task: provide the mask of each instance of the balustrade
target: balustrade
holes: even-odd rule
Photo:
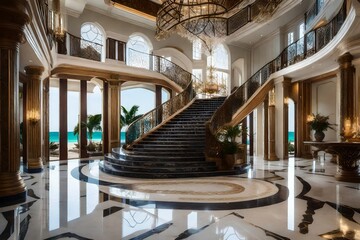
[[[293,43],[284,49],[279,56],[260,69],[243,84],[234,91],[226,100],[222,106],[215,112],[207,126],[208,128],[206,137],[210,139],[215,139],[214,137],[217,131],[223,126],[231,121],[234,115],[246,101],[248,101],[251,97],[269,78],[271,74],[287,67],[311,56],[319,51],[331,41],[338,32],[344,21],[346,16],[346,1],[344,1],[343,6],[335,17],[327,24],[307,33],[304,37]],[[214,142],[207,141],[206,152],[209,157],[214,152],[212,148],[214,148]]]

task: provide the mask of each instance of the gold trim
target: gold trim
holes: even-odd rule
[[[13,196],[22,193],[26,191],[26,186],[22,178],[21,177],[19,170],[18,172],[0,172],[0,197],[4,197]]]

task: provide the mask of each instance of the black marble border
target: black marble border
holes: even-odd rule
[[[17,204],[26,202],[27,196],[27,191],[25,190],[26,191],[13,195],[4,197],[0,197],[0,208],[3,207],[4,207]]]
[[[226,210],[241,209],[245,209],[268,206],[282,202],[288,199],[289,191],[287,187],[279,184],[274,184],[278,189],[277,193],[271,196],[266,197],[262,198],[244,201],[223,203],[210,203],[188,202],[176,202],[158,201],[136,200],[124,198],[119,198],[121,202],[133,206],[137,207],[146,205],[147,207],[159,209],[166,209],[209,210]],[[88,165],[85,164],[76,168],[72,169],[71,175],[76,179],[89,183],[110,187],[129,190],[132,190],[132,184],[120,183],[114,183],[101,180],[89,177],[82,173],[82,168]]]

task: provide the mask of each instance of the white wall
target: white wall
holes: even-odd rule
[[[271,34],[273,35],[268,36],[253,46],[252,51],[252,58],[251,75],[255,73],[261,68],[269,62],[276,58],[280,53],[281,49],[280,48],[280,41],[281,39],[280,32],[278,31]]]
[[[312,85],[312,104],[311,108],[313,113],[322,115],[329,116],[329,122],[335,124],[337,117],[339,114],[337,108],[337,98],[336,100],[337,92],[337,78],[333,78],[325,81],[315,82]],[[325,137],[324,141],[329,141],[333,140],[333,141],[337,140],[337,132],[329,128],[325,133]],[[336,125],[334,128],[336,129]]]

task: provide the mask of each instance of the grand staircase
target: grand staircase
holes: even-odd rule
[[[205,139],[205,122],[208,121],[214,112],[224,101],[224,96],[219,98],[203,99],[196,99],[190,106],[142,140],[134,145],[131,150],[125,150],[120,148],[114,149],[111,154],[105,155],[105,159],[100,165],[102,171],[115,175],[128,177],[149,178],[174,178],[193,177],[226,175],[235,174],[239,170],[218,171],[215,162],[205,161],[204,151]]]

